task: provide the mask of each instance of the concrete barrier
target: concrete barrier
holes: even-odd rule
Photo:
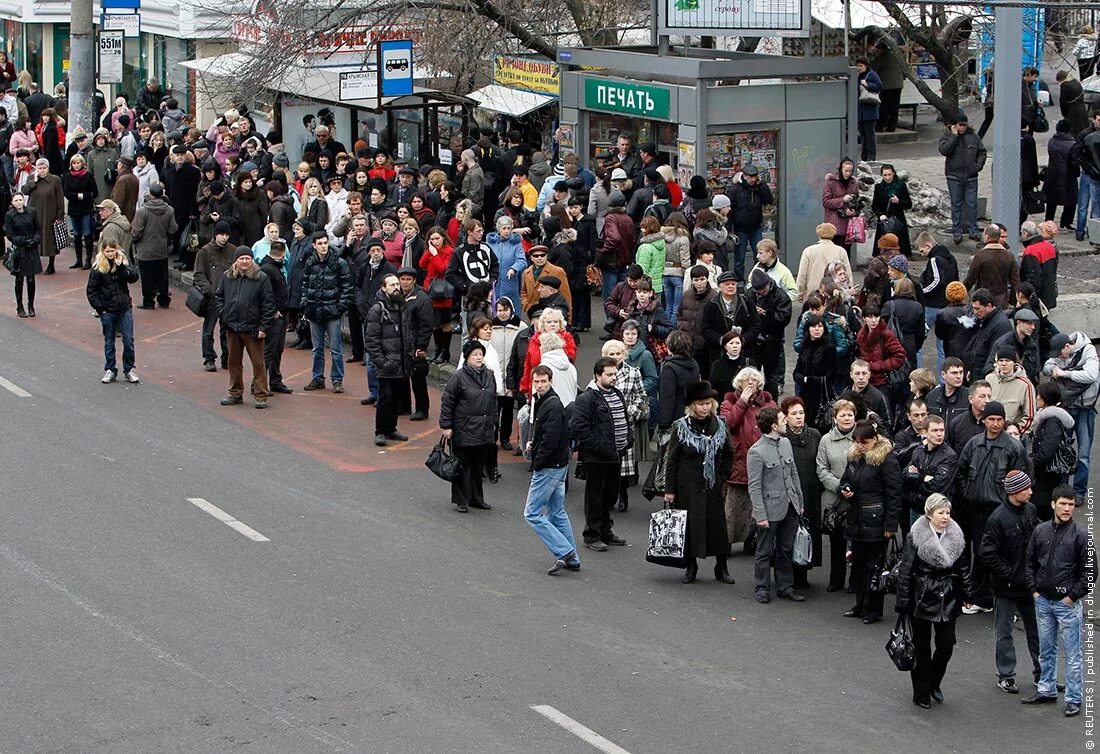
[[[1083,332],[1093,341],[1100,340],[1100,296],[1095,293],[1085,293],[1081,294],[1062,294],[1058,296],[1057,307],[1051,312],[1050,319],[1061,332],[1066,333],[1078,331]]]

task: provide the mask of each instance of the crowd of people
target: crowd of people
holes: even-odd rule
[[[1049,318],[1057,303],[1057,225],[1023,221],[1019,264],[994,222],[980,230],[982,245],[963,276],[952,254],[928,232],[911,239],[904,213],[912,201],[893,167],[885,164],[870,207],[878,222],[874,255],[860,284],[853,273],[849,224],[864,213],[851,159],[824,180],[818,242],[802,250],[797,270],[786,268],[776,242],[763,236],[763,209],[776,201],[754,165],[744,165],[731,184],[716,191],[699,175],[681,187],[650,142],[637,145],[626,134],[589,169],[570,153],[550,164],[515,135],[480,131],[451,166],[413,167],[360,139],[349,151],[323,121],[293,169],[277,133],[257,134],[247,114],[229,110],[203,132],[150,82],[137,112],[121,97],[91,137],[76,128],[63,161],[54,152],[55,111],[44,107],[37,147],[12,139],[4,231],[20,316],[34,317],[34,280],[72,240],[76,268],[88,269],[87,298],[103,326],[106,384],[118,376],[114,341],[122,337],[124,377],[136,384],[131,285],[140,282],[142,310],[169,307],[168,260],[194,272],[187,305],[202,319],[201,366],[230,371],[225,407],[244,403],[246,353],[255,408],[267,408],[273,394],[293,393],[280,374],[284,348],[312,349],[312,374],[304,390],[344,393],[345,363],[363,364],[378,446],[405,441],[398,418],[429,419],[428,364],[457,362],[440,400],[439,427],[461,463],[450,493],[455,510],[489,509],[482,480],[499,481],[498,450],[527,457],[532,473],[525,515],[554,557],[550,574],[581,569],[579,544],[596,553],[624,545],[611,514],[626,512],[646,461],[660,472],[648,493],[687,513],[684,584],[698,579],[698,559],[715,558],[715,579],[734,584],[726,561],[736,543],[755,550],[755,599],[799,601],[828,550],[827,592],[848,591],[855,601],[845,615],[871,625],[884,617],[884,568],[897,562],[897,611],[911,616],[918,649],[913,702],[939,701],[958,613],[994,612],[999,687],[1016,694],[1012,616],[1024,621],[1038,689],[1028,704],[1054,700],[1054,640],[1060,629],[1069,656],[1065,713],[1080,710],[1080,646],[1065,638],[1080,627],[1088,539],[1071,514],[1087,493],[1100,373],[1097,351],[1083,332],[1060,333]],[[942,142],[953,199],[964,196],[976,166],[952,167],[982,156],[962,123]],[[584,486],[584,529],[578,543],[563,508],[573,454]],[[576,364],[578,342],[596,327],[593,298],[604,310],[601,356],[590,372]],[[793,545],[802,524],[813,542],[810,562],[794,564]],[[928,337],[936,340],[936,365],[923,354]],[[909,270],[914,254],[927,260],[919,277]],[[979,233],[970,217],[954,229]]]

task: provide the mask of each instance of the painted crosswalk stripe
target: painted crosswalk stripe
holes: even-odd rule
[[[187,498],[188,502],[194,505],[254,542],[269,542],[270,540],[266,537],[203,498]]]
[[[32,394],[23,389],[14,383],[0,376],[0,386],[20,398],[26,398],[33,397]]]
[[[551,706],[547,705],[534,705],[530,708],[576,736],[590,745],[606,754],[630,754],[629,752]]]

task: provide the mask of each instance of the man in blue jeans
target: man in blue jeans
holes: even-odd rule
[[[562,570],[580,571],[580,562],[570,521],[564,509],[566,480],[568,475],[570,454],[568,429],[565,410],[560,399],[551,387],[553,372],[549,367],[542,365],[533,368],[531,380],[533,399],[531,410],[532,437],[527,446],[533,472],[524,513],[526,520],[556,559],[547,574],[553,575]]]
[[[754,165],[744,165],[741,171],[741,179],[729,189],[732,226],[737,238],[737,247],[734,253],[734,271],[739,281],[746,281],[745,272],[745,258],[748,253],[751,259],[756,259],[757,245],[762,239],[763,215],[764,207],[774,204],[775,200],[769,186],[760,178],[758,168]]]
[[[1027,584],[1034,599],[1039,634],[1041,675],[1034,695],[1021,701],[1026,705],[1053,704],[1057,702],[1059,689],[1056,682],[1056,672],[1059,635],[1063,646],[1065,670],[1065,717],[1079,716],[1082,702],[1083,670],[1082,635],[1083,612],[1081,602],[1088,594],[1090,580],[1094,572],[1092,546],[1086,528],[1073,521],[1076,504],[1074,489],[1068,485],[1059,485],[1052,493],[1053,520],[1039,524],[1029,540],[1025,569]]]
[[[324,231],[317,231],[313,238],[313,252],[305,263],[303,277],[301,303],[304,317],[309,321],[313,348],[312,380],[303,388],[308,391],[325,389],[325,346],[327,337],[332,359],[331,377],[333,393],[343,393],[344,361],[342,349],[341,319],[352,303],[352,283],[347,262],[336,255],[330,253],[328,237]]]
[[[957,244],[962,242],[964,230],[968,231],[971,240],[981,241],[977,223],[977,208],[978,176],[986,163],[987,152],[981,140],[969,125],[965,113],[960,111],[955,117],[946,119],[945,131],[938,144],[939,153],[945,157],[945,171],[951,203],[953,240]]]
[[[1076,136],[1080,147],[1081,169],[1077,200],[1077,219],[1075,233],[1077,241],[1084,241],[1087,233],[1087,223],[1089,218],[1100,218],[1100,111],[1093,113],[1090,126]]]

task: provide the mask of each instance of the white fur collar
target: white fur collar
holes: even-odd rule
[[[954,565],[963,552],[965,544],[964,536],[960,527],[952,520],[948,525],[942,537],[937,537],[927,517],[921,516],[913,526],[909,535],[913,541],[920,559],[936,568],[947,569]]]

